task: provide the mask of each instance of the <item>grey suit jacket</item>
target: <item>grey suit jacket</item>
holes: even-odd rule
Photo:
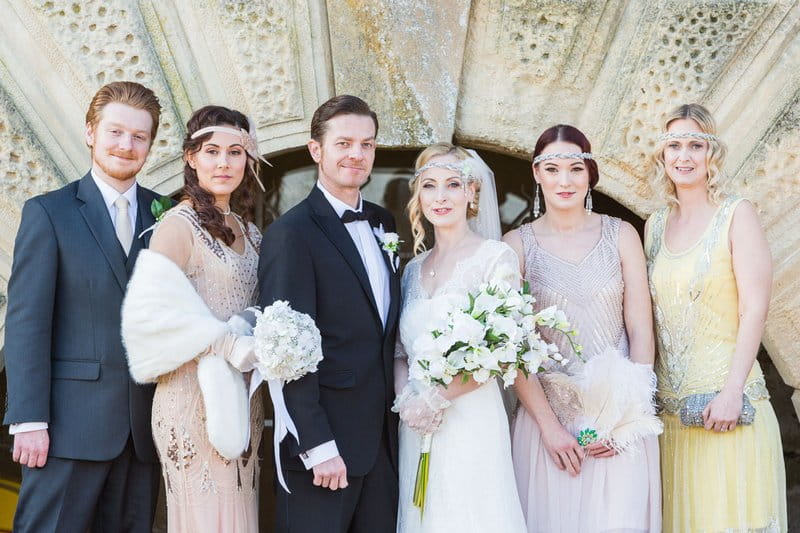
[[[149,233],[141,239],[137,236],[154,222],[149,206],[157,194],[139,185],[137,221],[133,243],[127,259],[117,239],[113,225],[101,194],[91,176],[87,176],[60,189],[31,199],[25,203],[15,245],[13,265],[8,288],[5,347],[8,400],[4,424],[40,421],[49,422],[50,457],[103,461],[118,457],[131,435],[137,456],[144,461],[157,462],[150,426],[151,406],[154,387],[137,385],[130,378],[120,333],[120,309],[128,279],[139,251],[148,244]]]

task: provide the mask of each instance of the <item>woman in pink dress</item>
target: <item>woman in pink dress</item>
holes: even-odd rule
[[[518,253],[520,268],[535,297],[537,310],[556,305],[577,329],[585,361],[614,349],[640,365],[648,365],[641,375],[651,377],[654,357],[654,339],[644,254],[638,234],[627,221],[591,212],[591,191],[600,177],[587,138],[573,126],[559,125],[546,130],[537,141],[533,157],[533,171],[536,184],[535,217],[540,212],[539,188],[547,211],[540,218],[506,234],[504,239]],[[575,424],[580,413],[571,389],[563,385],[582,370],[584,362],[574,356],[565,335],[544,329],[543,338],[558,345],[568,364],[547,369],[544,373],[517,380],[515,388],[521,403],[514,422],[512,446],[516,479],[529,533],[622,532],[660,532],[660,488],[658,444],[656,435],[642,437],[622,452],[601,442],[581,446],[577,438],[580,427]]]
[[[169,533],[258,533],[259,445],[263,428],[263,411],[259,393],[248,401],[247,386],[253,366],[253,340],[239,314],[255,302],[261,233],[252,222],[255,141],[248,132],[249,122],[242,113],[219,106],[208,106],[196,111],[188,122],[184,150],[184,186],[181,202],[164,214],[131,279],[123,311],[123,330],[132,376],[138,381],[157,382],[152,411],[152,430],[163,473],[167,506],[167,524]],[[232,210],[232,204],[242,210],[241,216]]]

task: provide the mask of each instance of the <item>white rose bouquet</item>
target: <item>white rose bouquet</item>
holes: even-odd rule
[[[583,349],[573,340],[578,333],[571,328],[564,313],[554,306],[534,313],[535,298],[530,294],[527,282],[520,291],[500,276],[481,285],[476,293],[460,297],[451,295],[432,300],[433,328],[430,333],[415,340],[412,348],[416,357],[409,369],[409,380],[432,387],[438,385],[448,386],[457,376],[465,383],[471,378],[482,384],[494,377],[502,378],[505,389],[512,385],[521,370],[525,376],[540,371],[547,360],[564,365],[567,361],[555,344],[549,344],[541,338],[537,327],[544,326],[565,333],[578,357]],[[429,466],[432,432],[423,436],[413,500],[417,507],[424,509],[425,496]]]
[[[316,372],[318,364],[322,359],[321,335],[312,318],[306,314],[293,310],[287,301],[278,300],[262,311],[255,310],[257,321],[253,329],[255,362],[254,367],[268,383],[275,411],[274,446],[277,473],[280,484],[288,492],[288,488],[283,478],[280,462],[279,444],[289,432],[299,441],[298,432],[287,410],[283,399],[282,388],[285,383],[299,379],[309,373]]]

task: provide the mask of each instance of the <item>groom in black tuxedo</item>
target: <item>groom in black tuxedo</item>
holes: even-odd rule
[[[92,99],[86,117],[86,143],[91,147],[92,168],[83,178],[25,203],[15,245],[13,265],[8,290],[5,347],[8,400],[5,421],[14,437],[13,459],[22,465],[22,483],[14,521],[15,533],[151,532],[160,471],[149,425],[154,386],[141,386],[131,381],[120,333],[120,305],[139,250],[147,246],[148,235],[141,239],[140,233],[155,222],[149,207],[156,194],[136,184],[136,176],[145,161],[158,128],[160,105],[152,90],[133,82],[115,82],[102,87]]]
[[[310,533],[379,533],[395,531],[397,511],[397,419],[390,409],[394,398],[393,359],[399,302],[399,279],[395,254],[384,250],[375,230],[395,231],[394,220],[388,211],[361,198],[360,189],[368,180],[374,161],[378,123],[376,115],[362,99],[344,94],[329,100],[317,109],[312,120],[309,150],[318,167],[318,181],[306,199],[271,224],[261,245],[259,276],[261,287],[260,306],[267,306],[279,299],[289,301],[294,309],[311,315],[321,332],[323,359],[317,371],[285,386],[283,392],[288,411],[299,433],[299,444],[289,435],[281,444],[281,462],[291,494],[277,488],[277,532]]]

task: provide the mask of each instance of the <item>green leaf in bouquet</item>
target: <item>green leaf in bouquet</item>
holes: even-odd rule
[[[462,376],[461,379],[462,384],[467,384],[470,378],[470,374],[464,373],[462,373],[461,376]]]
[[[493,329],[489,329],[486,334],[484,339],[491,343],[498,343],[504,340],[505,335],[498,336],[494,331]]]
[[[522,286],[522,294],[526,294],[527,295],[531,294],[530,289],[530,284],[528,280],[524,280]]]
[[[457,341],[459,342],[454,343],[450,348],[445,354],[445,356],[449,355],[452,353],[461,349],[470,346],[466,343],[462,341]]]

